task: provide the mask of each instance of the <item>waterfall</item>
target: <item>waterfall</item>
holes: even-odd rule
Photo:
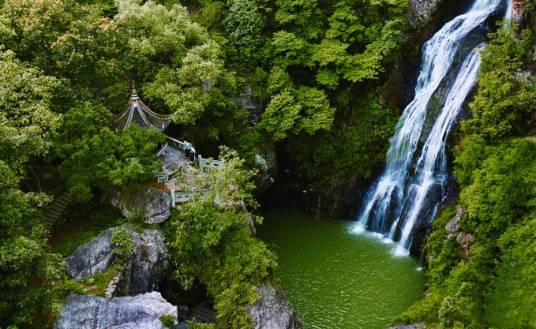
[[[480,42],[471,45],[468,53],[463,46],[465,41],[493,14],[498,10],[501,0],[476,0],[466,13],[456,17],[446,24],[429,40],[424,45],[422,51],[422,61],[415,89],[415,97],[404,110],[391,139],[384,171],[367,192],[353,231],[359,233],[368,230],[380,233],[387,241],[398,241],[395,251],[395,255],[408,255],[412,240],[412,235],[418,223],[430,223],[447,196],[448,177],[446,147],[447,140],[465,101],[475,86],[480,65],[480,51],[484,45]]]

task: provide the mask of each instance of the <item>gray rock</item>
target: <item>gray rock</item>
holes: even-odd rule
[[[166,246],[165,239],[161,231],[154,229],[147,229],[140,233],[135,232],[131,227],[125,225],[120,227],[126,231],[132,238],[134,248],[125,265],[125,272],[121,277],[119,293],[126,295],[133,295],[152,291],[161,279],[168,266],[168,251]],[[117,257],[113,250],[113,244],[111,241],[112,233],[119,228],[119,227],[108,229],[91,241],[81,246],[70,256],[66,260],[69,268],[69,272],[75,280],[79,281],[96,273],[106,271]]]
[[[64,306],[60,317],[56,325],[55,329],[136,329],[140,328],[147,329],[165,329],[159,320],[161,316],[168,315],[177,316],[177,308],[169,303],[157,292],[153,292],[131,297],[120,297],[109,300],[100,297],[72,294],[69,296]]]
[[[111,204],[120,210],[123,215],[127,218],[131,218],[140,213],[143,217],[146,224],[158,224],[163,222],[171,216],[171,196],[167,193],[160,190],[149,188],[145,188],[138,190],[133,190],[116,192],[112,195]]]
[[[89,242],[81,246],[70,256],[66,258],[69,272],[74,279],[79,281],[86,277],[92,276],[97,273],[106,271],[112,264],[117,255],[113,251],[113,246],[111,242],[111,238],[113,231],[117,228],[112,228],[103,232]]]
[[[462,250],[466,258],[469,256],[474,242],[475,241],[475,237],[471,234],[461,232],[456,236],[456,240],[458,244]]]
[[[462,218],[465,214],[465,209],[462,207],[458,205],[456,208],[456,213],[454,217],[445,225],[445,228],[447,232],[447,237],[450,238],[458,233],[460,229],[460,222]]]
[[[253,329],[299,329],[303,328],[300,320],[297,314],[290,305],[283,293],[272,286],[272,285],[268,284],[257,289],[261,299],[255,304],[248,307],[248,312],[254,323]]]
[[[427,24],[431,21],[439,6],[443,0],[410,0],[410,12],[411,10],[410,18],[410,22],[415,26],[422,26]]]
[[[256,153],[255,161],[258,172],[256,179],[257,193],[261,194],[267,190],[273,185],[275,181],[274,177],[278,176],[277,175],[277,156],[274,150],[268,150],[261,155]]]
[[[473,243],[475,239],[473,235],[466,233],[461,230],[460,223],[464,216],[466,211],[462,206],[458,205],[456,209],[456,213],[454,217],[445,225],[445,229],[447,233],[447,239],[455,239],[462,251],[465,256],[468,257],[470,253]]]
[[[425,327],[424,323],[415,323],[417,324],[402,325],[398,325],[387,328],[389,329],[425,329]]]
[[[123,285],[125,295],[134,295],[154,290],[156,286],[160,281],[168,266],[168,252],[163,234],[160,230],[152,229],[146,229],[140,234],[133,232],[132,234],[134,245],[134,250],[129,262],[127,263]]]

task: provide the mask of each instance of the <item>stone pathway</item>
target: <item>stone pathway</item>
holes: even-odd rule
[[[54,224],[63,214],[71,202],[71,200],[67,193],[63,193],[63,194],[56,198],[47,208],[45,212],[45,223],[46,229],[50,230],[54,225]]]

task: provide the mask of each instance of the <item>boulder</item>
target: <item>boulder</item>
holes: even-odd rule
[[[297,314],[290,305],[283,293],[269,284],[268,284],[256,289],[260,297],[259,301],[253,305],[248,307],[248,312],[253,321],[253,329],[299,329],[303,328],[300,320]]]
[[[80,281],[86,277],[90,277],[97,273],[106,271],[112,264],[117,255],[113,251],[113,246],[111,242],[111,236],[116,228],[110,228],[101,233],[95,238],[89,242],[77,248],[73,254],[66,258],[66,261],[68,265],[68,271],[75,280]]]
[[[85,295],[71,294],[67,299],[55,328],[60,329],[133,329],[137,328],[152,329],[166,329],[160,321],[160,317],[164,315],[170,315],[177,318],[177,308],[169,303],[157,292],[152,292],[131,297],[118,297],[110,300],[92,295]]]
[[[410,0],[410,22],[415,26],[422,26],[430,23],[440,5],[443,0]]]
[[[160,230],[152,229],[146,229],[139,234],[131,227],[127,225],[119,227],[111,228],[103,232],[93,240],[81,246],[70,256],[66,260],[69,268],[69,272],[75,280],[79,281],[96,273],[105,271],[110,268],[114,261],[118,257],[114,252],[114,246],[111,240],[113,232],[119,228],[123,229],[131,236],[134,247],[125,264],[124,268],[124,272],[118,285],[120,287],[119,292],[125,295],[133,295],[152,291],[161,279],[168,266],[168,251],[165,242],[165,238]]]
[[[122,191],[118,191],[113,194],[111,200],[111,204],[120,210],[123,215],[127,218],[131,218],[140,214],[143,216],[145,223],[150,224],[158,224],[163,222],[171,216],[171,196],[166,192],[161,190],[150,188],[142,188],[144,189]]]
[[[131,231],[135,248],[132,255],[127,263],[122,285],[124,295],[134,295],[154,290],[162,278],[168,267],[168,258],[169,256],[164,237],[160,230],[152,229],[146,229],[140,234]]]

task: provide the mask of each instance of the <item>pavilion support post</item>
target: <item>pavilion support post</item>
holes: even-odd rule
[[[175,208],[176,206],[176,192],[174,188],[170,190],[171,194],[171,202],[172,208]]]

